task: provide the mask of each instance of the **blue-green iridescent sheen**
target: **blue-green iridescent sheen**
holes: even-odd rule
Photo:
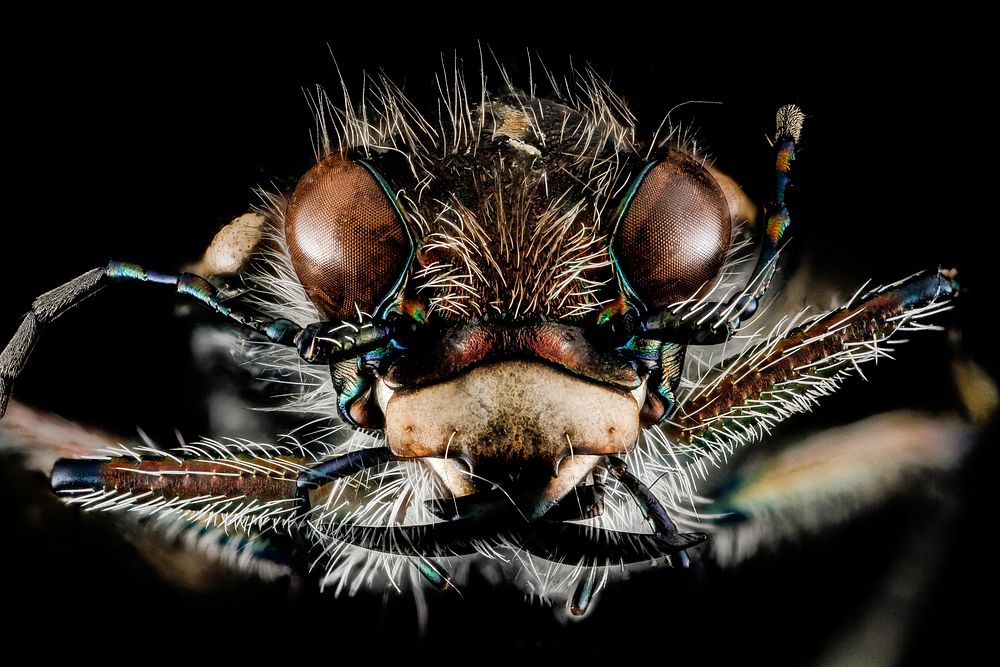
[[[111,260],[105,270],[105,275],[112,280],[135,280],[145,282],[151,282],[159,284],[176,284],[179,278],[178,274],[149,271],[140,265],[134,263],[117,261]]]
[[[374,310],[373,315],[377,317],[384,315],[385,311],[394,303],[403,285],[410,266],[415,256],[415,242],[400,202],[396,193],[380,173],[370,164],[364,160],[357,160],[357,163],[364,167],[376,180],[392,204],[405,231],[409,246],[409,253],[400,273],[395,282],[383,299]]]
[[[647,338],[633,337],[618,349],[626,350],[630,352],[632,356],[643,360],[658,361],[661,349],[665,343],[661,341]]]
[[[660,383],[657,388],[657,392],[664,401],[664,407],[665,415],[670,416],[677,405],[675,391],[679,383],[683,365],[685,348],[681,345],[676,343],[663,343],[658,350],[661,373]]]
[[[777,206],[784,206],[785,196],[787,188],[791,180],[786,174],[779,171],[776,174],[776,194],[775,198]]]
[[[618,279],[622,292],[628,296],[631,305],[643,303],[624,275],[614,249],[614,243],[618,233],[621,222],[638,189],[651,169],[657,165],[659,161],[653,161],[646,165],[630,186],[615,214],[615,222],[609,244],[609,253],[614,271]]]
[[[359,372],[353,374],[348,382],[338,389],[337,399],[338,407],[341,416],[353,422],[350,418],[350,405],[367,390],[371,384],[371,380],[361,374],[358,368]],[[361,366],[360,359],[357,366]]]
[[[365,353],[357,358],[354,368],[346,382],[337,387],[337,399],[339,411],[342,417],[353,423],[350,414],[351,405],[369,390],[372,385],[373,379],[365,369],[379,366],[384,358],[399,350],[391,341],[388,345]]]
[[[443,590],[449,587],[450,583],[450,578],[446,575],[444,570],[436,563],[424,557],[412,559],[420,573],[432,586],[439,590]]]
[[[579,581],[573,594],[570,604],[571,613],[576,616],[582,616],[588,609],[593,599],[596,592],[598,567],[590,566]]]

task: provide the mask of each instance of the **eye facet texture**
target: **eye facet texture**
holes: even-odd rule
[[[668,149],[663,159],[647,169],[621,215],[612,245],[619,268],[631,288],[648,308],[661,307],[692,296],[718,275],[730,245],[732,224],[727,201],[721,188],[709,172],[695,159],[677,150]]]
[[[357,318],[356,308],[372,314],[397,283],[406,265],[412,246],[405,224],[379,179],[365,165],[335,154],[319,162],[301,178],[288,204],[285,219],[285,234],[294,270],[313,302],[327,320]]]

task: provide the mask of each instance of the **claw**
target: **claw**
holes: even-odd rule
[[[684,568],[689,560],[684,550],[707,540],[707,535],[701,532],[681,533],[666,511],[662,504],[649,488],[636,477],[628,472],[626,463],[618,457],[607,456],[608,469],[615,478],[626,487],[633,497],[644,516],[653,525],[656,541],[664,547],[664,553],[677,554]]]

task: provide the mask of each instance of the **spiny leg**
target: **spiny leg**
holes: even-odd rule
[[[105,509],[134,508],[138,502],[153,509],[164,503],[177,509],[211,505],[216,508],[235,498],[261,503],[277,503],[296,508],[295,516],[304,515],[310,508],[309,492],[322,485],[396,459],[388,447],[358,450],[318,463],[304,452],[294,453],[286,447],[207,444],[183,446],[175,453],[147,448],[116,447],[115,456],[77,459],[59,459],[54,465],[51,478],[53,491],[76,502],[85,497],[94,501],[88,494],[96,492],[106,494],[100,503]]]
[[[299,475],[296,483],[298,496],[304,501],[307,507],[310,506],[309,491],[314,490],[323,485],[341,478],[353,475],[366,469],[382,465],[397,458],[388,447],[377,447],[353,451],[323,462],[302,471]]]
[[[881,413],[855,422],[816,432],[774,451],[761,452],[728,471],[710,505],[704,508],[705,515],[719,517],[714,520],[712,556],[723,563],[735,563],[751,557],[757,550],[836,525],[865,512],[893,497],[915,497],[942,492],[937,485],[922,483],[932,476],[938,477],[955,470],[977,442],[977,427],[954,413],[926,413],[905,409]]]
[[[309,491],[321,485],[385,463],[395,458],[387,448],[373,448],[351,452],[317,464],[306,452],[271,446],[225,445],[215,442],[184,446],[174,453],[148,448],[115,447],[111,456],[83,459],[59,459],[53,467],[51,484],[54,491],[71,503],[93,511],[130,511],[149,518],[179,518],[190,523],[233,528],[261,533],[271,529],[300,540],[309,532]],[[434,572],[432,563],[420,563],[421,572],[429,577]],[[446,584],[449,578],[440,567],[435,576]]]
[[[287,320],[270,318],[250,308],[240,308],[229,303],[231,295],[217,288],[202,277],[186,273],[177,274],[148,271],[139,265],[111,260],[106,267],[94,269],[37,298],[13,337],[0,355],[0,417],[4,415],[13,383],[22,370],[44,326],[51,323],[72,307],[80,303],[110,283],[136,281],[172,286],[178,293],[195,299],[220,314],[251,330],[255,331],[280,344],[294,345],[302,328]]]
[[[688,567],[690,562],[685,550],[706,540],[708,535],[701,533],[681,533],[660,502],[648,487],[640,480],[628,471],[626,463],[618,457],[607,456],[607,467],[610,472],[632,495],[645,519],[652,523],[657,538],[669,549],[668,553],[676,553],[683,567]]]
[[[240,445],[222,445],[215,442],[184,446],[173,453],[145,447],[115,447],[109,456],[85,459],[59,459],[53,467],[51,482],[54,491],[71,503],[93,511],[127,510],[151,518],[180,517],[192,523],[231,526],[260,532],[268,528],[292,528],[301,513],[301,504],[296,495],[297,477],[314,462],[303,452],[296,452],[287,448]]]
[[[310,492],[325,484],[398,459],[389,447],[377,447],[353,451],[311,467],[299,474],[297,481],[297,494],[306,509],[311,506]],[[453,578],[442,565],[422,554],[411,544],[413,555],[411,559],[412,564],[428,583],[438,590],[453,588]],[[302,528],[304,538],[308,534],[314,534],[307,521]],[[402,532],[398,534],[405,540],[409,539],[408,533]],[[407,497],[402,514],[405,515],[405,507],[410,503]],[[401,522],[403,517],[399,515],[396,522]]]
[[[423,576],[438,588],[448,588],[451,577],[432,557],[471,555],[480,540],[497,538],[497,525],[463,520],[417,526],[371,526],[342,522],[329,523],[322,531],[308,522],[309,508],[301,498],[315,485],[346,477],[392,459],[386,448],[354,451],[318,464],[304,455],[294,455],[281,448],[252,448],[212,444],[187,445],[178,454],[146,448],[119,448],[110,456],[94,459],[61,459],[55,464],[52,477],[53,489],[69,502],[91,511],[130,511],[149,518],[169,518],[258,532],[272,530],[305,538],[309,532],[318,544],[335,540],[366,549],[410,557]],[[555,559],[589,556],[590,540],[582,526],[548,523],[502,532],[502,537],[518,543],[533,541],[532,552]],[[644,535],[623,534],[608,541],[608,557],[629,562],[648,559],[658,553],[656,545]]]
[[[885,356],[893,335],[898,331],[934,328],[917,321],[949,308],[948,303],[959,294],[954,271],[939,270],[922,273],[894,284],[871,291],[855,303],[814,318],[795,328],[777,329],[765,340],[722,364],[706,377],[669,420],[668,435],[674,442],[691,447],[695,456],[725,457],[737,444],[758,439],[773,425],[791,415],[808,409],[822,396],[834,391],[843,379],[856,372],[860,374],[860,363]]]

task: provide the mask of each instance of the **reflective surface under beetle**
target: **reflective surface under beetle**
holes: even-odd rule
[[[884,287],[865,286],[830,312],[763,312],[794,214],[794,194],[789,194],[798,144],[809,140],[801,109],[780,107],[773,136],[775,191],[760,211],[669,122],[654,137],[636,137],[630,113],[601,78],[580,72],[538,97],[501,81],[495,92],[455,71],[443,78],[438,116],[420,111],[387,79],[372,80],[361,103],[332,104],[322,91],[312,97],[317,119],[316,162],[288,192],[268,192],[260,210],[240,217],[219,234],[196,273],[163,273],[117,260],[39,298],[0,360],[4,400],[41,328],[83,298],[113,282],[164,284],[234,322],[250,367],[267,379],[294,387],[288,403],[306,425],[270,443],[208,438],[168,449],[149,443],[123,444],[98,458],[63,458],[52,468],[52,488],[74,505],[156,519],[168,531],[198,530],[202,541],[224,543],[215,553],[263,575],[310,571],[328,588],[351,591],[366,587],[461,588],[471,566],[493,572],[533,595],[558,602],[572,615],[585,615],[598,592],[624,571],[653,564],[687,568],[695,558],[739,559],[760,542],[776,541],[853,511],[838,501],[846,484],[859,505],[886,496],[910,468],[949,467],[961,448],[932,449],[938,440],[964,441],[964,426],[953,422],[894,424],[875,457],[850,434],[809,440],[724,485],[719,480],[736,448],[765,438],[777,423],[812,406],[873,360],[886,356],[901,332],[920,330],[959,293],[955,271],[933,268]],[[700,488],[724,489],[710,499]]]

